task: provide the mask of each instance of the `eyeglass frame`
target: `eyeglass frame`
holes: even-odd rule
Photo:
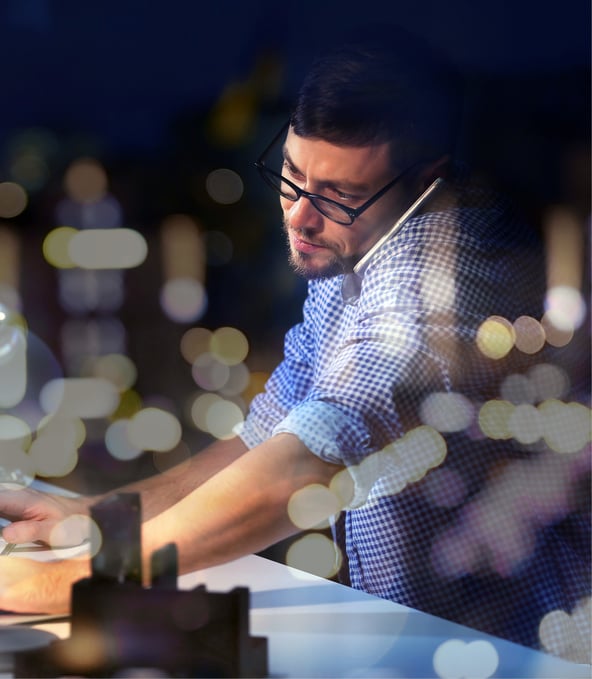
[[[399,182],[417,163],[400,172],[397,176],[357,208],[351,208],[339,202],[322,195],[309,192],[301,188],[265,164],[265,158],[289,128],[291,122],[287,121],[254,163],[254,164],[266,184],[272,188],[283,197],[295,203],[303,197],[308,198],[315,209],[326,218],[342,226],[352,226],[355,220]],[[315,200],[319,200],[323,203],[329,203],[340,209],[351,220],[348,222],[340,222],[326,214],[316,205]],[[266,173],[272,174],[282,182],[284,182],[294,190],[296,197],[292,198],[283,194],[279,187],[271,182]]]

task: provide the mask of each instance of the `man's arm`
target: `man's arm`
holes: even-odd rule
[[[14,522],[2,530],[2,535],[9,542],[19,543],[40,540],[51,544],[51,532],[58,523],[71,514],[87,514],[90,506],[113,492],[137,492],[141,494],[143,520],[146,520],[173,505],[219,471],[245,453],[247,448],[240,438],[236,437],[226,441],[216,441],[207,448],[167,471],[100,495],[74,498],[44,493],[28,489],[18,491],[10,490],[0,491],[0,515]],[[72,535],[72,544],[78,544],[84,536]]]
[[[168,470],[139,481],[135,482],[99,497],[105,497],[113,492],[137,492],[141,494],[142,514],[144,522],[175,504],[213,476],[244,454],[248,449],[241,439],[236,436],[228,440],[220,440],[216,441],[198,453]],[[95,501],[101,498],[97,497]]]
[[[247,452],[168,509],[146,522],[143,527],[144,560],[156,549],[169,542],[176,542],[179,552],[180,568],[182,572],[210,567],[261,550],[278,541],[296,533],[300,529],[289,519],[288,504],[294,493],[311,484],[322,484],[327,486],[342,467],[326,462],[310,452],[298,438],[290,434],[279,434]],[[323,518],[331,515],[330,510]]]
[[[232,560],[257,551],[299,531],[290,519],[287,508],[293,493],[311,484],[328,485],[342,467],[328,463],[313,454],[292,434],[280,434],[241,455],[170,507],[143,524],[142,543],[145,576],[149,578],[149,559],[155,549],[171,542],[177,544],[181,572],[204,568]],[[74,559],[46,564],[20,559],[0,561],[0,606],[15,611],[57,612],[69,610],[72,583],[90,573],[89,559]],[[335,509],[334,505],[324,516],[329,516]]]

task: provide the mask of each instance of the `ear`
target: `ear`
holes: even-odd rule
[[[428,161],[422,169],[419,178],[424,188],[427,188],[433,181],[439,177],[446,177],[450,161],[450,155],[446,154],[435,160]]]

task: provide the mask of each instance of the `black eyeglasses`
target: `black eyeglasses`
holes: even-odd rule
[[[406,169],[376,193],[360,206],[356,208],[351,208],[322,195],[311,193],[301,188],[266,165],[265,160],[271,150],[285,133],[289,126],[288,122],[274,138],[255,163],[255,165],[264,181],[284,198],[294,202],[305,196],[317,210],[324,216],[340,225],[349,226],[365,211],[393,187],[411,168]]]

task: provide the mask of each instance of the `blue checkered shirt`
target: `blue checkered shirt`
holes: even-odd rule
[[[485,357],[476,344],[477,331],[486,318],[499,315],[511,323],[525,314],[540,320],[544,293],[544,264],[536,233],[525,228],[506,202],[485,189],[461,179],[433,199],[426,210],[412,219],[371,258],[361,278],[358,299],[344,301],[344,275],[310,281],[302,321],[286,334],[284,359],[268,380],[265,391],[254,399],[240,435],[250,448],[280,432],[291,432],[322,459],[346,466],[355,483],[355,497],[337,522],[334,531],[347,564],[344,581],[356,588],[538,648],[538,625],[545,612],[556,609],[571,611],[589,588],[587,553],[578,542],[584,523],[565,513],[543,522],[531,548],[503,567],[490,561],[483,545],[467,517],[487,498],[488,480],[508,464],[542,455],[512,441],[487,439],[476,425],[476,412],[489,399],[499,399],[502,380],[510,374],[522,374],[542,359],[542,354],[528,355],[514,348],[502,361]],[[504,553],[504,535],[510,535],[507,512],[493,513],[490,521],[496,547]],[[456,566],[446,549],[458,543],[483,554]],[[449,409],[461,405],[461,425]],[[552,482],[542,473],[540,484]],[[433,420],[444,424],[437,431]]]

